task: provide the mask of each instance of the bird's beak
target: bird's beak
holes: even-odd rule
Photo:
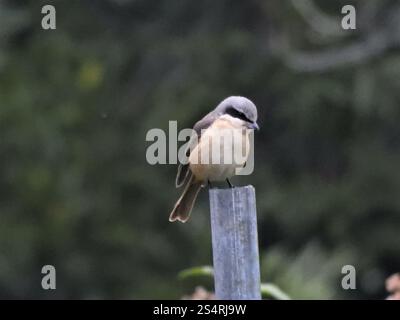
[[[255,122],[249,124],[249,128],[255,130],[259,130],[259,127],[257,123]]]

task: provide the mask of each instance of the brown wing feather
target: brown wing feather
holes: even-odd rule
[[[202,130],[206,129],[214,122],[217,117],[216,111],[212,111],[205,116],[194,125],[193,129],[197,136],[196,140],[196,136],[192,136],[191,140],[189,142],[188,147],[186,151],[186,157],[189,158],[191,148],[194,148],[201,136]],[[189,168],[189,164],[179,164],[176,179],[176,188],[181,187],[187,180],[187,178],[191,176]]]

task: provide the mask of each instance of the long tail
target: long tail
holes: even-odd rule
[[[169,220],[171,223],[177,220],[184,223],[189,219],[191,211],[193,207],[194,203],[201,188],[201,182],[197,181],[193,175],[192,175],[187,183],[183,192],[181,196],[176,203],[170,215]]]

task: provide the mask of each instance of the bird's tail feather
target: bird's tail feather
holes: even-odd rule
[[[183,192],[181,196],[176,203],[170,215],[169,220],[171,222],[178,220],[183,223],[188,220],[195,201],[200,190],[202,185],[201,182],[197,181],[193,175],[192,175],[187,183]]]

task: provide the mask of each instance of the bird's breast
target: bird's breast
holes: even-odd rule
[[[250,145],[249,138],[249,131],[241,127],[235,127],[226,121],[220,121],[216,120],[213,125],[203,132],[196,147],[192,151],[189,158],[190,168],[197,179],[203,181],[222,181],[235,175],[236,169],[242,168],[245,164],[249,154]]]

